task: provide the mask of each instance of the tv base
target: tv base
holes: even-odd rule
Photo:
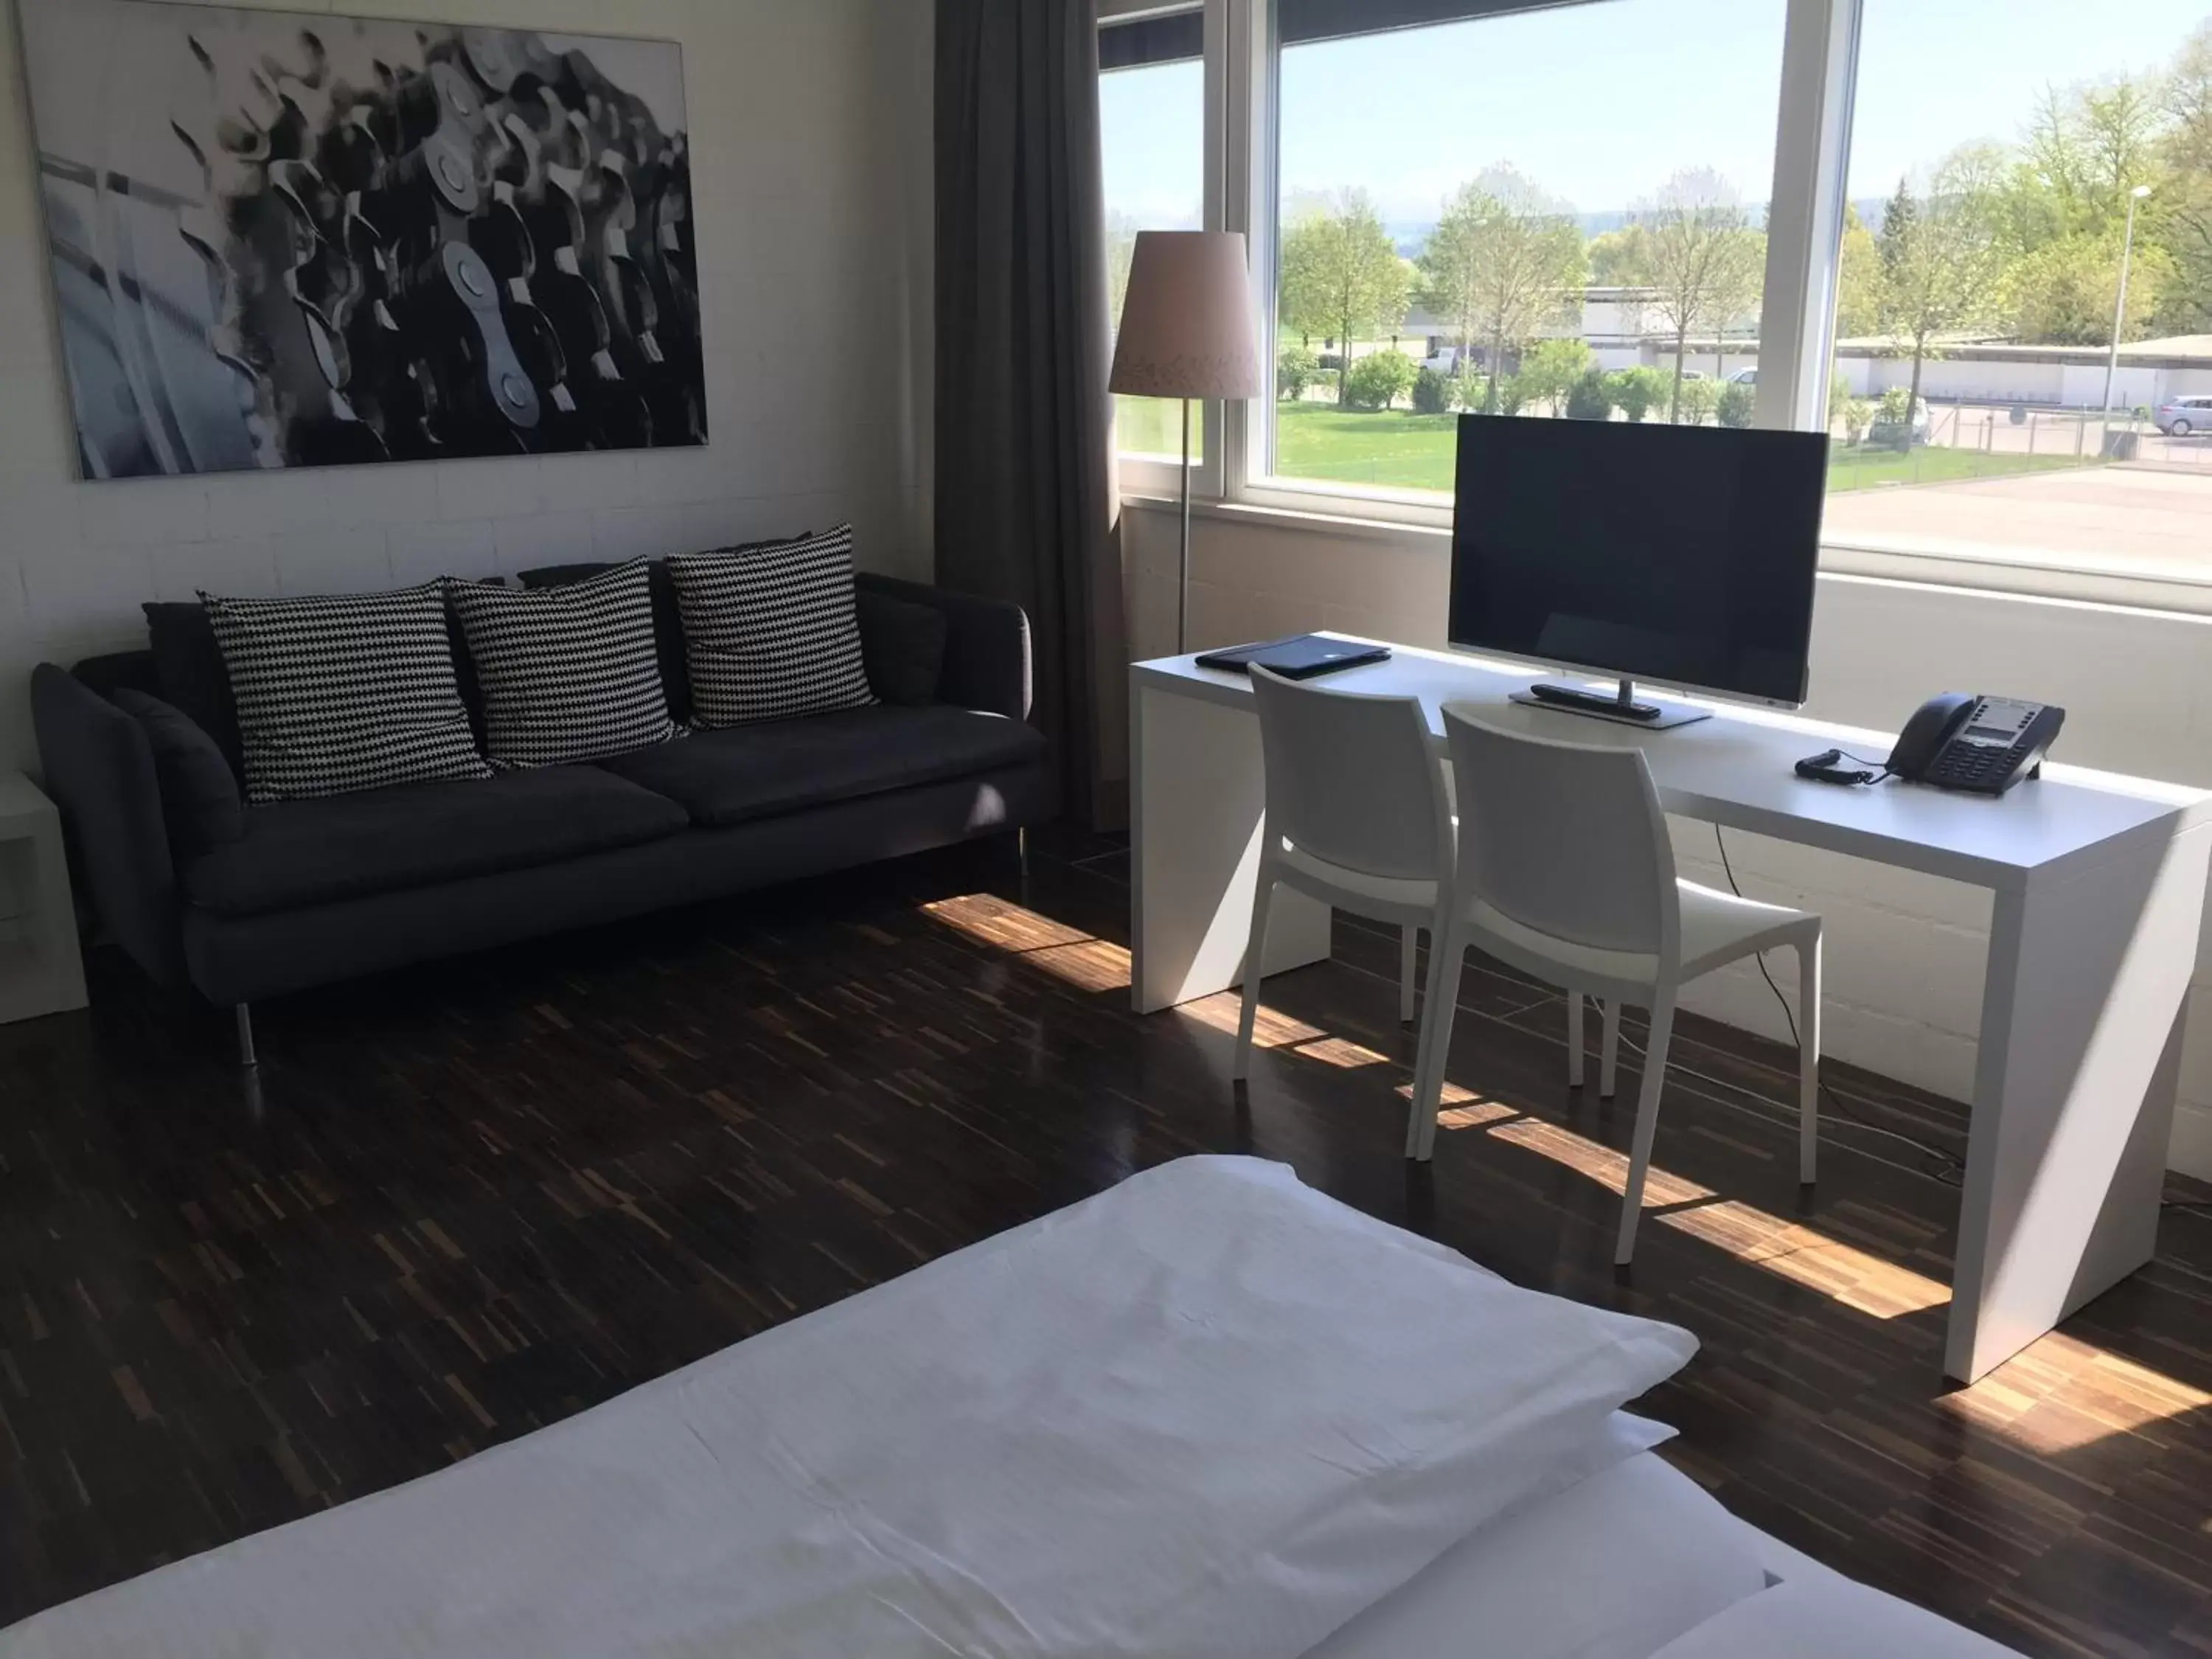
[[[1559,683],[1539,682],[1523,691],[1509,694],[1509,701],[1522,705],[1601,720],[1652,731],[1667,730],[1711,718],[1710,711],[1691,706],[1637,699],[1633,682],[1623,679],[1613,696]]]

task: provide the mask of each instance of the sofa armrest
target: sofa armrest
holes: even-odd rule
[[[59,807],[77,870],[94,915],[131,956],[162,984],[179,983],[184,976],[176,878],[150,744],[137,720],[70,673],[52,664],[40,664],[32,673],[33,714],[46,787]]]
[[[1020,605],[894,578],[860,572],[855,577],[856,588],[938,609],[947,620],[947,640],[938,695],[939,701],[1025,720],[1031,707],[1032,681],[1029,620]]]

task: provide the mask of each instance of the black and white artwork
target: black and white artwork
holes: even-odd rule
[[[22,0],[26,61],[54,288],[82,470],[91,478],[704,443],[705,398],[681,49],[670,42],[126,0]]]

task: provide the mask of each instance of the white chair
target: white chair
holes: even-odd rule
[[[1648,1006],[1650,1023],[1615,1261],[1632,1260],[1680,986],[1728,963],[1784,945],[1797,952],[1801,1182],[1815,1178],[1821,924],[1820,916],[1716,890],[1676,878],[1669,835],[1648,766],[1639,749],[1558,741],[1486,725],[1472,707],[1446,705],[1443,714],[1460,805],[1457,859],[1440,941],[1434,943],[1407,1155],[1426,1160],[1432,1148],[1462,957],[1470,945],[1569,994],[1571,1080],[1580,1080],[1582,996],[1593,994],[1607,1004],[1604,1082],[1613,1070],[1620,1004]]]
[[[1261,732],[1266,785],[1266,818],[1245,964],[1233,1076],[1247,1077],[1268,917],[1275,887],[1284,884],[1336,908],[1401,927],[1400,1019],[1415,1017],[1415,930],[1434,926],[1450,872],[1453,841],[1450,810],[1440,760],[1431,750],[1426,718],[1417,698],[1366,695],[1293,681],[1255,666],[1249,673]]]

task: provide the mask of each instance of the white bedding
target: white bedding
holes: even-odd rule
[[[1660,1650],[1654,1659],[2019,1659],[2014,1650],[1882,1593],[1829,1572],[1773,1586],[1728,1608]]]
[[[1186,1159],[726,1351],[612,1402],[432,1477],[181,1563],[0,1632],[0,1659],[309,1656],[329,1659],[717,1654],[788,1659],[960,1655],[1293,1659],[1601,1442],[1613,1410],[1679,1368],[1695,1346],[1686,1332],[1515,1289],[1448,1251],[1310,1192],[1286,1169],[1244,1158]]]
[[[1652,1455],[1639,1455],[1616,1464],[1556,1494],[1523,1504],[1474,1533],[1313,1650],[1310,1659],[1649,1659],[1665,1644],[1767,1587],[1751,1532],[1694,1483]]]

